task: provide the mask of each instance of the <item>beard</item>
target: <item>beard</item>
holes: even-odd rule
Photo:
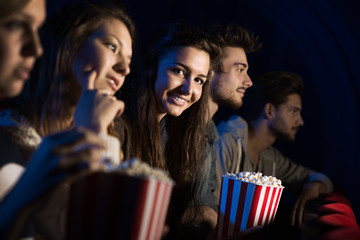
[[[293,143],[295,140],[295,134],[292,134],[291,131],[289,131],[285,130],[283,126],[285,126],[286,125],[282,125],[276,124],[269,127],[271,132],[275,135],[277,139],[291,143]],[[290,129],[293,130],[293,128]]]
[[[243,103],[242,99],[234,99],[233,96],[227,97],[219,93],[215,91],[211,91],[211,96],[214,102],[218,104],[219,106],[223,106],[231,109],[236,110],[242,107]]]

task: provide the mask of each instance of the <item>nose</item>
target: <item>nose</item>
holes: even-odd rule
[[[22,55],[28,57],[29,57],[33,56],[37,58],[41,56],[43,52],[43,49],[40,40],[37,30],[36,31],[32,31],[26,39],[25,39],[23,47],[21,51]]]
[[[115,64],[113,68],[115,71],[116,72],[124,76],[127,76],[130,72],[130,67],[126,64],[124,62],[120,62],[120,63]]]
[[[193,84],[190,76],[188,76],[183,83],[181,87],[181,91],[182,91],[184,95],[191,95],[193,91]]]
[[[304,124],[304,122],[301,115],[299,115],[298,124],[299,126],[303,126]]]
[[[251,79],[247,73],[244,80],[244,85],[248,87],[248,88],[252,86],[253,84],[252,80]]]
[[[126,58],[122,53],[119,53],[117,62],[114,66],[113,69],[118,73],[124,76],[127,76],[130,72],[130,67],[128,63],[127,65]]]

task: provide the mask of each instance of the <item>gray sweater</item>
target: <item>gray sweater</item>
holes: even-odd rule
[[[227,172],[235,173],[243,171],[255,171],[255,165],[246,150],[248,142],[248,127],[245,120],[238,116],[233,116],[226,122],[221,122],[218,126],[219,139],[215,144],[217,155],[217,164],[218,177],[217,175],[218,188],[220,188],[221,180],[221,175]],[[331,181],[328,177],[321,173],[316,172],[292,161],[271,145],[260,154],[257,171],[267,175],[274,176],[282,181],[282,185],[288,190],[296,194],[300,193],[305,182],[318,180],[324,182],[327,188],[327,192],[333,191],[333,186]],[[219,189],[217,189],[218,195],[219,193]]]

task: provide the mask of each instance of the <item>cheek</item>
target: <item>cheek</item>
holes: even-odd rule
[[[77,57],[77,61],[76,62],[77,66],[74,66],[77,68],[82,70],[83,71],[89,71],[94,69],[97,70],[99,60],[100,62],[101,60],[99,54],[99,50],[97,47],[90,43],[87,43],[80,51]]]
[[[158,77],[155,82],[154,89],[156,98],[159,100],[161,99],[164,92],[164,88],[165,88],[164,84],[161,79],[161,78]]]
[[[8,42],[12,40],[13,39],[0,39],[0,74],[4,74],[6,72],[10,72],[20,61],[19,52],[20,54],[20,44],[16,40],[15,38],[14,42]],[[0,34],[0,38],[2,37]]]
[[[172,81],[171,76],[170,76],[166,74],[160,74],[158,71],[157,77],[155,83],[155,92],[157,96],[157,97],[161,98],[165,91],[170,90],[172,87],[174,81]]]
[[[194,95],[194,102],[197,102],[201,97],[202,93],[202,89],[203,87],[201,86],[199,86],[195,88],[193,93]]]

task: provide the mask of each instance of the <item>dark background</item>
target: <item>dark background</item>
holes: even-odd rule
[[[360,9],[356,1],[342,0],[223,0],[185,0],[181,1],[159,0],[148,1],[133,0],[119,1],[125,4],[127,10],[136,22],[138,29],[140,47],[146,39],[149,33],[161,25],[174,21],[185,22],[199,26],[210,23],[237,23],[259,35],[264,47],[258,52],[249,56],[249,73],[250,77],[265,71],[292,71],[297,73],[304,79],[305,91],[303,98],[303,117],[305,124],[298,134],[296,142],[290,145],[277,143],[278,147],[295,161],[313,169],[320,171],[328,175],[345,193],[350,200],[358,220],[360,215],[360,182],[357,177],[360,173],[360,131],[359,127],[360,99]],[[48,1],[49,13],[62,4],[54,1]],[[222,111],[224,120],[230,112]]]

